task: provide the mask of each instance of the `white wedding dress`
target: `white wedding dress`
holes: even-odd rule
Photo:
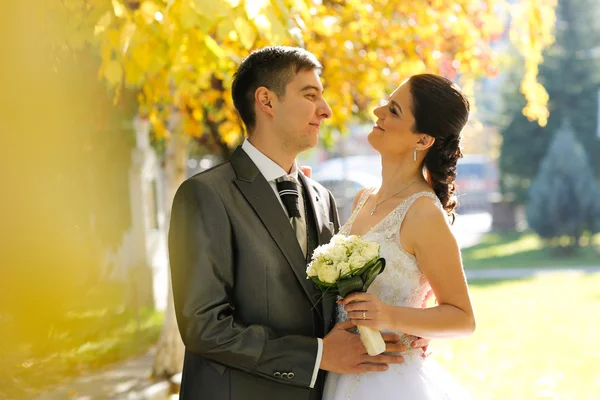
[[[446,370],[441,367],[430,357],[422,358],[423,349],[411,349],[404,353],[404,362],[400,364],[389,364],[388,370],[381,372],[369,372],[356,375],[328,373],[325,385],[323,400],[467,400],[471,398]],[[420,308],[430,287],[417,262],[416,258],[404,250],[400,243],[400,228],[407,211],[417,198],[424,196],[430,197],[441,207],[438,199],[433,193],[421,192],[413,195],[406,199],[363,236],[365,240],[378,242],[381,247],[381,256],[387,260],[384,272],[375,279],[368,292],[378,296],[383,302],[397,306]],[[365,203],[372,191],[367,189],[363,193],[356,207],[348,221],[340,230],[340,234],[348,235],[359,211]],[[347,316],[342,307],[338,306],[338,322],[346,320]],[[416,337],[402,334],[402,342],[409,345]]]

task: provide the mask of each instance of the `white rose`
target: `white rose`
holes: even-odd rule
[[[350,269],[353,271],[362,268],[366,263],[366,261],[362,254],[361,254],[357,252],[353,254],[352,254],[349,259]]]
[[[335,264],[342,262],[347,261],[347,251],[345,247],[346,246],[335,246],[330,249],[330,250],[327,255],[330,260]]]
[[[315,259],[326,256],[333,247],[332,243],[328,243],[317,247],[314,252],[313,255],[313,259]]]
[[[352,236],[348,238],[348,239],[344,244],[344,246],[349,254],[350,254],[355,251],[360,244],[360,243],[359,239],[357,242],[357,238],[356,236]]]
[[[323,265],[318,272],[318,277],[320,281],[327,283],[335,283],[339,277],[339,273],[336,268],[332,265]]]
[[[329,243],[333,245],[333,246],[344,245],[348,239],[346,236],[342,235],[334,235]]]
[[[365,260],[368,261],[373,259],[379,257],[380,247],[376,242],[369,242],[365,244],[365,246],[362,251],[362,254]]]
[[[350,274],[351,272],[350,264],[346,262],[341,262],[337,264],[337,270],[339,274],[339,276],[345,276]]]
[[[314,277],[318,276],[318,273],[316,268],[315,267],[315,263],[311,263],[307,268],[307,270],[306,272],[308,277]]]
[[[359,236],[355,235],[352,235],[348,237],[346,243],[348,247],[350,247],[354,248],[361,245],[363,243]]]

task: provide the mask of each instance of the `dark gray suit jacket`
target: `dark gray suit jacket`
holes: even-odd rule
[[[320,399],[324,374],[320,373],[315,389],[309,389],[317,355],[318,346],[316,337],[322,337],[332,326],[335,304],[332,299],[317,304],[320,294],[311,281],[306,278],[306,262],[293,230],[272,188],[245,152],[239,147],[228,162],[190,178],[181,185],[174,199],[169,236],[169,249],[173,291],[178,325],[186,350],[180,398],[210,400],[308,400]],[[307,203],[315,217],[318,244],[328,243],[339,227],[335,203],[330,193],[319,184],[299,174],[308,193]]]

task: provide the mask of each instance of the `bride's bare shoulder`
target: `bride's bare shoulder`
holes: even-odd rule
[[[414,229],[431,228],[436,229],[441,227],[442,225],[447,226],[448,223],[447,214],[441,207],[438,200],[432,196],[419,196],[413,203],[408,210],[405,217],[403,225],[410,226]]]

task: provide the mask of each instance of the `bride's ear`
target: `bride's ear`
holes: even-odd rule
[[[429,149],[435,142],[435,137],[425,134],[424,133],[420,139],[419,138],[418,144],[422,145],[421,146],[421,149],[424,150]]]

